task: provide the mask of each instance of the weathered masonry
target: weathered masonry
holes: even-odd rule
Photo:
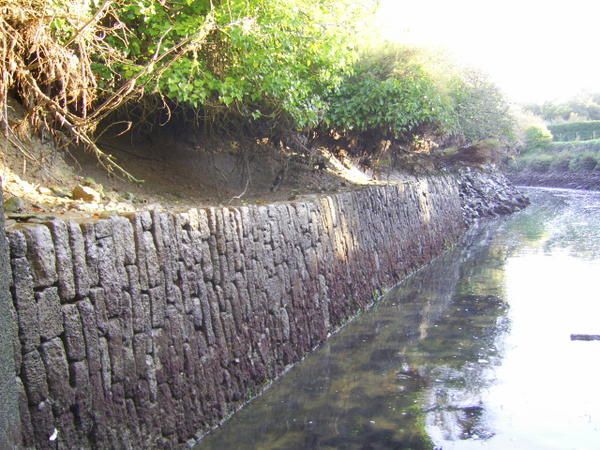
[[[465,230],[456,178],[440,176],[402,185],[381,186],[302,201],[261,206],[191,210],[185,213],[145,212],[88,223],[54,220],[42,224],[20,225],[7,231],[10,249],[11,291],[16,315],[15,360],[24,446],[43,448],[120,448],[177,447],[223,419],[280,373],[326,339],[328,334],[369,303],[380,288],[387,288],[446,249]]]
[[[13,448],[19,444],[21,435],[20,428],[18,397],[15,382],[14,349],[12,344],[14,339],[15,327],[13,318],[14,314],[9,288],[10,282],[10,271],[7,245],[4,229],[4,217],[2,187],[2,181],[0,178],[0,448],[5,449]]]

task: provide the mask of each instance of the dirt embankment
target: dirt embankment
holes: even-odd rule
[[[103,141],[103,149],[139,182],[127,180],[107,172],[92,155],[76,150],[57,149],[52,141],[33,137],[20,146],[13,145],[14,140],[0,135],[0,168],[9,227],[17,221],[47,221],[50,217],[94,219],[135,211],[153,209],[179,211],[208,206],[237,206],[247,204],[267,204],[280,201],[297,200],[317,194],[344,192],[375,185],[416,181],[421,177],[454,171],[461,181],[462,196],[466,206],[465,219],[467,223],[480,217],[510,212],[524,203],[510,188],[508,181],[497,179],[496,171],[476,170],[472,173],[466,164],[484,166],[481,162],[458,162],[440,155],[406,153],[399,162],[404,171],[385,172],[360,167],[356,161],[339,154],[334,155],[327,148],[318,148],[309,154],[278,145],[266,139],[220,139],[208,140],[190,133],[164,133],[134,140],[130,137]]]
[[[335,157],[323,149],[312,156],[297,154],[289,149],[280,149],[268,142],[247,139],[243,141],[195,142],[184,136],[181,140],[149,141],[133,143],[124,141],[106,142],[104,146],[128,172],[141,182],[130,181],[107,172],[91,155],[76,151],[58,150],[52,143],[33,138],[21,150],[0,136],[1,153],[0,167],[8,213],[15,216],[56,215],[70,217],[96,217],[150,208],[182,210],[192,207],[271,203],[277,201],[293,200],[310,194],[339,192],[381,183],[374,174],[361,170],[350,160]]]

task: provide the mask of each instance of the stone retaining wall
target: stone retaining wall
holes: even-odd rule
[[[192,210],[186,213],[146,212],[89,223],[55,220],[46,223],[21,225],[8,230],[12,276],[11,292],[17,316],[18,334],[15,338],[16,362],[24,445],[40,448],[166,448],[180,446],[226,417],[319,343],[351,316],[369,304],[380,289],[393,284],[440,253],[457,239],[464,229],[457,179],[447,176],[404,185],[375,187],[308,200],[262,206]]]

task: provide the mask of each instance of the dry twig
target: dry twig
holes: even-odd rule
[[[80,144],[93,153],[103,167],[110,172],[116,170],[132,181],[139,181],[118,164],[111,155],[102,151],[96,143],[95,132],[99,124],[116,110],[132,100],[141,98],[150,83],[154,83],[178,60],[190,51],[199,49],[216,26],[213,14],[208,14],[203,27],[195,34],[164,50],[163,42],[170,30],[163,35],[152,58],[138,72],[133,78],[125,81],[111,92],[100,95],[90,55],[101,55],[109,67],[111,62],[122,62],[127,59],[97,37],[111,33],[123,42],[128,42],[124,25],[119,21],[116,8],[123,0],[107,0],[92,14],[82,5],[81,12],[74,8],[60,11],[45,0],[0,0],[0,125],[7,137],[10,133],[14,141],[19,133],[26,134],[31,126],[35,131],[49,131],[58,142]],[[13,124],[9,123],[8,101],[14,90],[25,107],[28,126],[24,122]],[[53,33],[51,25],[58,18],[69,24],[76,32],[64,43]],[[23,144],[15,146],[27,157]],[[107,27],[106,22],[114,24]]]

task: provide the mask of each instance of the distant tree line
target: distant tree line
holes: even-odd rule
[[[573,121],[591,121],[600,120],[600,93],[589,93],[579,95],[572,99],[562,102],[546,102],[539,104],[531,104],[525,105],[525,109],[542,118],[547,122],[551,124]]]

